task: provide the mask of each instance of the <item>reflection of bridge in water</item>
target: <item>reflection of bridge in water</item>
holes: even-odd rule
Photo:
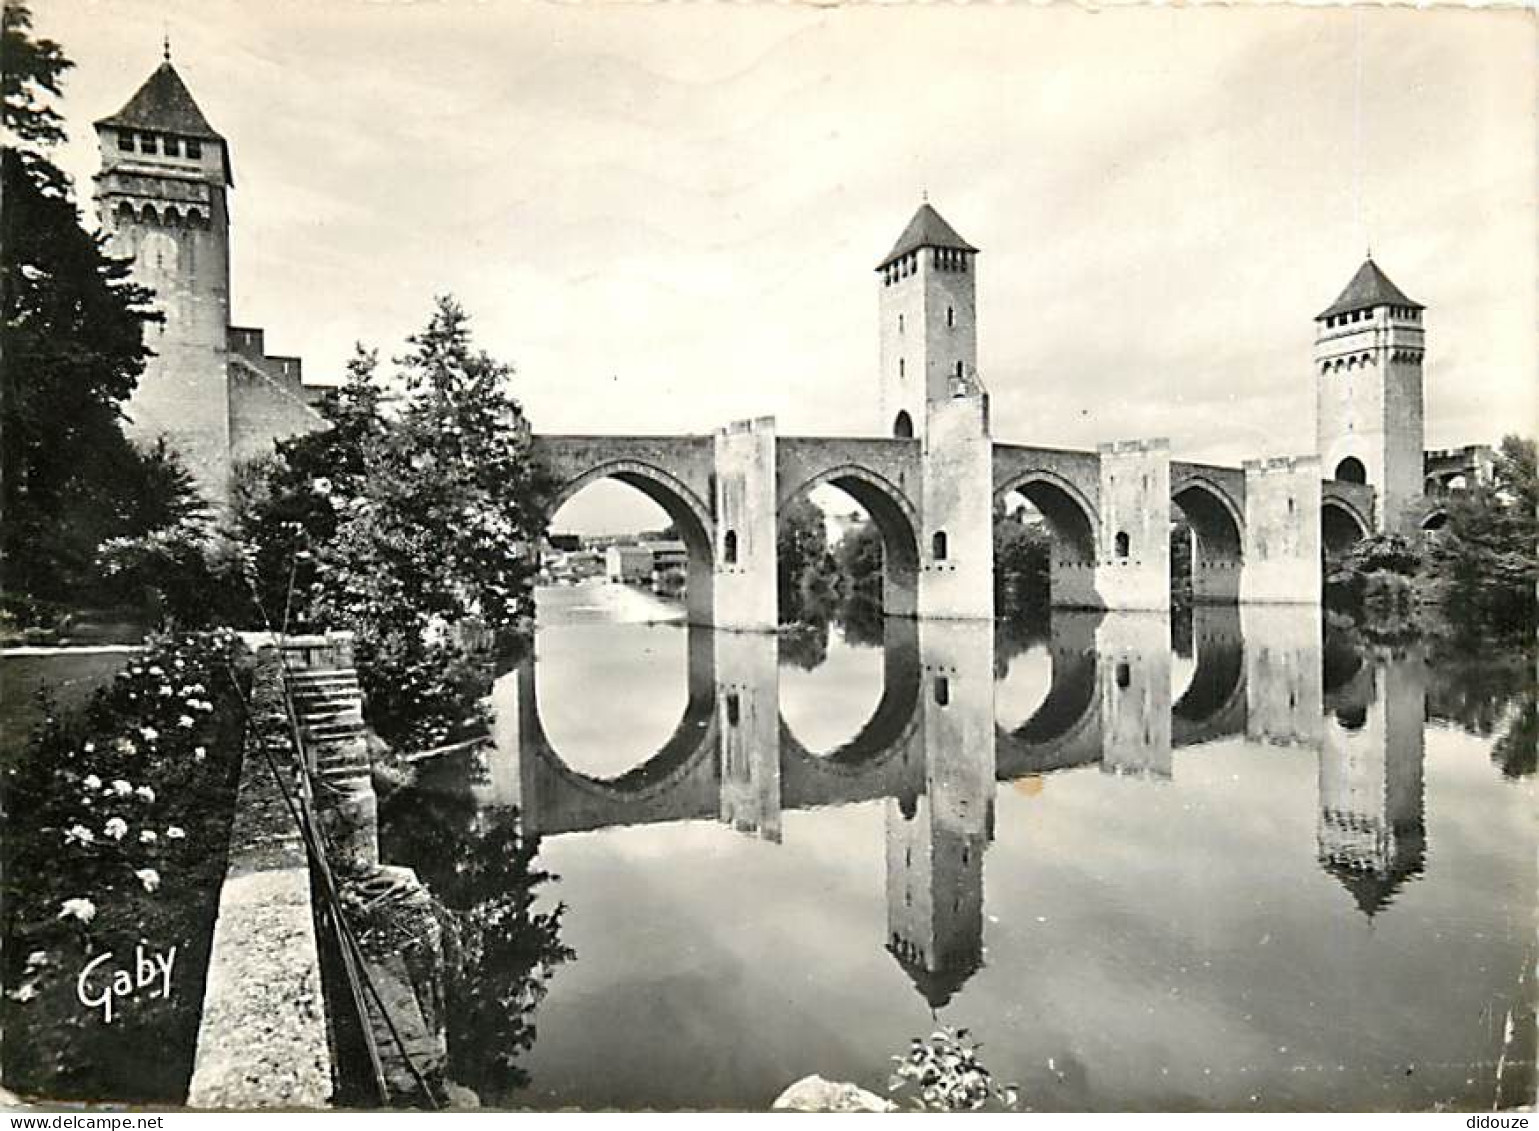
[[[546,734],[539,713],[536,662],[518,669],[516,727],[503,726],[491,767],[491,802],[519,804],[527,832],[548,836],[613,827],[695,820],[717,820],[739,832],[779,842],[784,811],[887,800],[888,945],[933,1005],[945,1001],[981,961],[983,857],[994,832],[994,783],[1097,765],[1103,772],[1159,782],[1174,776],[1175,752],[1230,738],[1317,750],[1319,762],[1318,856],[1366,914],[1374,915],[1423,864],[1422,765],[1424,684],[1419,655],[1389,655],[1368,659],[1322,634],[1316,609],[1211,606],[1194,609],[1191,636],[1192,676],[1180,696],[1172,696],[1170,620],[1155,614],[1056,613],[1051,638],[1015,636],[1008,628],[887,618],[884,623],[882,697],[853,738],[826,754],[808,750],[781,715],[777,637],[687,629],[687,701],[677,727],[653,757],[616,778],[588,776],[567,765]],[[1046,648],[1052,671],[1044,696],[1028,718],[1008,730],[995,721],[995,685],[1016,658],[1035,646]]]

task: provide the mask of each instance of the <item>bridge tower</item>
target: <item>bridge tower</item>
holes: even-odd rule
[[[163,437],[183,458],[201,490],[216,504],[228,499],[231,450],[228,338],[230,315],[228,190],[234,185],[226,141],[210,126],[171,62],[168,45],[164,61],[119,111],[95,123],[102,165],[94,189],[100,224],[112,254],[133,258],[135,280],[154,289],[164,321],[146,329],[147,345],[154,351],[127,406],[127,434],[141,442]]]
[[[925,436],[929,405],[950,399],[955,382],[977,382],[976,267],[977,252],[927,201],[922,203],[893,247],[876,268],[879,277],[880,353],[880,434],[904,438]]]
[[[917,591],[917,615],[928,619],[993,619],[992,500],[992,457],[987,394],[978,378],[975,267],[977,252],[927,201],[922,204],[879,267],[881,434],[921,442],[920,573]]]
[[[1317,447],[1326,477],[1370,484],[1378,490],[1376,521],[1381,532],[1414,532],[1417,519],[1414,505],[1423,495],[1424,414],[1422,361],[1425,347],[1421,305],[1406,296],[1369,256],[1336,301],[1316,317],[1315,377],[1317,384]]]

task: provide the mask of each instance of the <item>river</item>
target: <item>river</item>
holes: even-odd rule
[[[496,748],[424,769],[417,797],[462,796],[485,816],[518,807],[539,867],[557,878],[539,887],[538,908],[560,911],[560,940],[575,956],[556,966],[505,1075],[479,1071],[473,1084],[483,1105],[636,1108],[765,1108],[787,1084],[813,1072],[885,1092],[891,1057],[937,1023],[968,1027],[997,1078],[1020,1084],[1025,1105],[1037,1109],[1488,1109],[1533,1094],[1537,821],[1532,765],[1499,745],[1519,705],[1431,662],[1421,646],[1362,648],[1322,628],[1318,608],[1199,608],[1188,625],[1159,615],[1057,613],[1047,631],[890,621],[779,638],[686,628],[678,606],[635,589],[596,582],[540,591],[535,658],[499,680],[494,697]],[[459,832],[422,836],[419,811],[409,795],[386,805],[383,843],[390,862],[416,866],[431,886]],[[418,833],[407,836],[401,814],[417,809]],[[475,843],[454,848],[475,866]]]

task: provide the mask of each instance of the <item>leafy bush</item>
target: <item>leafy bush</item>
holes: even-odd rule
[[[897,1065],[889,1082],[889,1090],[900,1093],[919,1110],[935,1112],[967,1112],[983,1110],[991,1105],[1009,1111],[1019,1104],[1018,1086],[997,1084],[978,1056],[979,1045],[970,1039],[969,1029],[941,1027],[925,1038],[913,1038],[908,1055],[891,1057]]]

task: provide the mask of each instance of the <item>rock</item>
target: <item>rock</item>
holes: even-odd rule
[[[790,1085],[773,1102],[771,1110],[814,1113],[843,1112],[891,1112],[897,1110],[897,1106],[880,1096],[852,1084],[829,1081],[818,1075],[810,1075]]]

